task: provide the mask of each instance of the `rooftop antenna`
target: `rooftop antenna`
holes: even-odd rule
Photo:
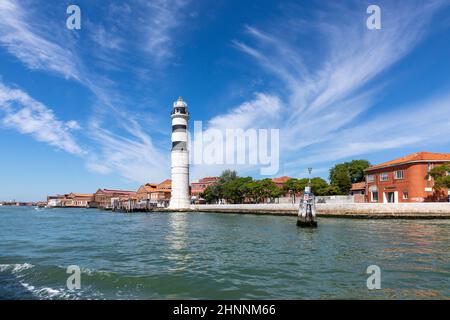
[[[309,166],[308,171],[309,175],[308,186],[311,187],[311,176],[312,168],[310,167]]]

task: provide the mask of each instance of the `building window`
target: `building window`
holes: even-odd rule
[[[403,192],[403,200],[408,200],[409,199],[409,195],[407,191],[405,192]]]
[[[367,182],[373,182],[375,179],[374,175],[370,174],[372,175],[368,175],[367,178]]]
[[[404,171],[402,170],[397,170],[399,171],[395,171],[394,174],[394,178],[398,180],[403,179],[404,177]]]
[[[388,173],[381,173],[380,176],[380,181],[388,181]]]
[[[369,190],[371,195],[371,202],[378,202],[378,188],[375,186],[371,186]]]
[[[372,191],[372,202],[378,202],[378,191]]]

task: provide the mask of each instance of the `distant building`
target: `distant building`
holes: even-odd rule
[[[158,184],[148,183],[141,186],[140,187],[137,191],[137,198],[141,201],[150,201],[152,192],[156,191]]]
[[[360,183],[356,183],[352,184],[352,186],[350,190],[350,195],[365,195],[366,185],[366,183],[364,182],[358,182]]]
[[[47,206],[50,207],[62,207],[63,202],[66,198],[66,195],[54,195],[50,196],[47,196]]]
[[[167,179],[162,182],[158,184],[155,190],[151,192],[150,197],[150,202],[154,204],[158,207],[165,207],[169,206],[169,204],[171,197],[172,185],[172,181],[171,179]]]
[[[192,182],[191,185],[191,196],[195,196],[197,197],[204,192],[207,188],[208,187],[215,183],[219,181],[220,177],[204,177],[206,178],[199,179],[198,182]]]
[[[286,182],[290,179],[292,178],[287,176],[281,176],[283,177],[273,178],[271,179],[277,186],[278,187],[282,188]]]
[[[105,209],[111,209],[113,204],[112,200],[113,200],[114,197],[114,200],[121,198],[120,197],[132,196],[137,195],[135,191],[118,190],[104,189],[98,189],[96,193],[94,195],[94,199],[91,207],[95,207]]]
[[[366,201],[365,195],[366,187],[366,183],[364,182],[358,182],[360,183],[356,183],[352,184],[351,191],[350,189],[349,195],[353,197],[353,202],[356,203],[362,203]]]
[[[111,202],[112,210],[118,210],[133,211],[133,210],[141,208],[139,204],[139,200],[136,192],[132,194],[117,197],[111,198]]]
[[[385,203],[412,202],[437,201],[445,201],[448,197],[448,190],[443,193],[438,193],[433,190],[434,182],[431,177],[427,177],[429,172],[432,168],[446,163],[450,163],[450,154],[445,154],[425,152],[419,152],[407,156],[370,167],[365,170],[366,186],[366,198],[368,202]]]
[[[210,186],[219,181],[221,179],[218,177],[204,177],[206,178],[199,179],[198,182],[192,182],[191,185],[191,199],[192,203],[198,204],[202,204],[206,202],[205,201],[202,197],[201,199],[201,194]]]
[[[87,208],[91,206],[93,202],[94,198],[94,194],[91,194],[69,193],[71,194],[65,195],[64,199],[61,200],[62,207],[70,207]]]

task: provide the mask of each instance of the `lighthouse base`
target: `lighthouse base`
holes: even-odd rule
[[[190,209],[190,203],[189,199],[171,199],[169,205],[168,209],[177,210]]]

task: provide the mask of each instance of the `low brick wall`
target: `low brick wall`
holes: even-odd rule
[[[411,219],[416,218],[425,219],[450,219],[450,203],[408,203],[386,204],[360,203],[350,203],[346,204],[316,204],[318,217],[337,217],[360,218],[406,218]],[[297,215],[298,209],[298,205],[290,204],[247,204],[243,205],[192,205],[191,211],[206,212],[260,214],[285,215]]]

